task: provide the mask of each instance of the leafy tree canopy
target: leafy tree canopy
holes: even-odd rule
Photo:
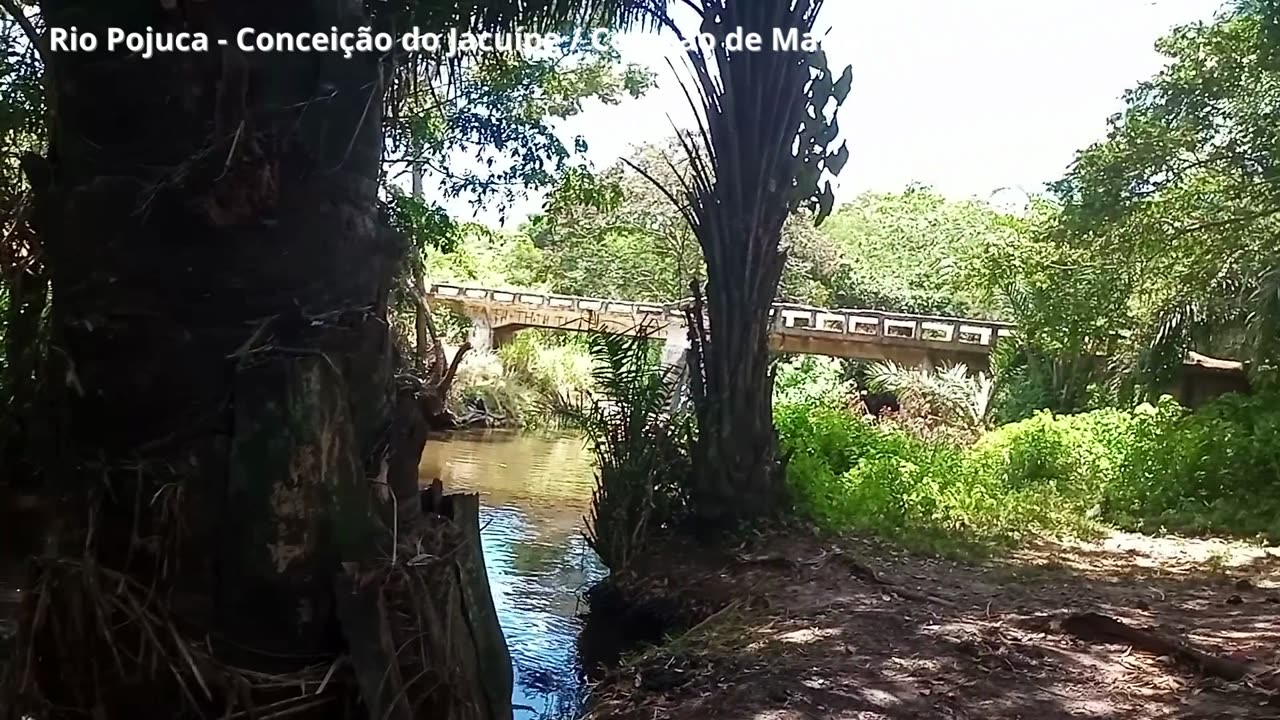
[[[1277,38],[1266,3],[1245,3],[1211,21],[1178,28],[1157,44],[1170,61],[1165,69],[1125,94],[1125,110],[1111,118],[1107,138],[1083,150],[1065,177],[1050,187],[1063,208],[1059,220],[1049,226],[1049,241],[1063,288],[1087,289],[1098,296],[1088,312],[1097,313],[1096,322],[1127,332],[1136,355],[1152,371],[1176,363],[1185,349],[1273,362],[1280,350],[1277,340],[1280,327],[1280,243],[1280,66],[1276,62]]]
[[[930,314],[990,316],[999,314],[974,281],[974,266],[987,246],[1011,241],[1017,229],[1008,217],[979,200],[952,201],[927,187],[913,186],[900,193],[867,193],[840,207],[821,228],[831,245],[820,250],[795,253],[815,268],[813,278],[828,289],[831,305]]]
[[[597,49],[586,43],[572,50],[567,42],[557,51],[535,55],[489,53],[476,58],[463,67],[442,69],[412,85],[388,128],[389,158],[420,164],[446,197],[467,197],[477,204],[496,205],[504,209],[529,190],[549,189],[569,167],[574,154],[586,151],[586,142],[579,135],[567,146],[557,132],[556,123],[579,113],[589,100],[615,104],[627,97],[638,97],[653,85],[653,73],[634,64],[623,64],[616,50],[609,46]]]

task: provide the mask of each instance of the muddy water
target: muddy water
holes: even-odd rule
[[[577,616],[586,607],[579,602],[581,592],[606,574],[581,534],[594,483],[593,461],[581,438],[572,436],[523,435],[508,431],[459,432],[428,442],[419,473],[424,483],[438,477],[444,481],[446,491],[472,491],[481,493],[481,524],[486,566],[499,616],[515,666],[516,686],[513,698],[517,719],[576,717],[582,698],[582,683],[575,642],[582,626]]]

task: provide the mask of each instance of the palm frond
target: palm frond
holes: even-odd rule
[[[587,540],[608,567],[616,570],[626,565],[654,527],[671,522],[680,508],[681,476],[688,462],[687,437],[680,432],[680,419],[667,415],[667,377],[653,346],[653,333],[641,327],[635,336],[596,334],[589,341],[597,394],[590,398],[573,400],[559,396],[549,399],[544,407],[558,425],[584,432],[598,464],[597,485],[587,523]]]
[[[892,361],[871,363],[867,371],[866,382],[871,391],[896,394],[903,407],[915,413],[977,426],[986,421],[995,389],[995,380],[984,373],[971,376],[967,365],[957,364],[931,370],[909,368]]]
[[[444,30],[450,28],[471,32],[523,29],[530,32],[551,32],[573,27],[634,27],[638,29],[658,28],[666,22],[666,0],[366,0],[366,4],[375,17],[393,15],[425,30]]]

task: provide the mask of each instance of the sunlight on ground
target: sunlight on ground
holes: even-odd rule
[[[719,717],[726,706],[742,710],[740,717],[768,719],[941,717],[960,707],[981,718],[1122,717],[1138,720],[1167,720],[1172,717],[1252,717],[1271,697],[1261,685],[1209,676],[1172,659],[1117,642],[1080,639],[1063,628],[1062,620],[1077,613],[1100,612],[1127,624],[1180,639],[1210,654],[1265,668],[1280,667],[1276,633],[1280,623],[1280,595],[1264,588],[1280,586],[1280,550],[1239,542],[1146,537],[1117,532],[1096,543],[1041,543],[1022,548],[1017,557],[970,563],[878,550],[879,545],[848,540],[842,554],[876,571],[882,582],[870,582],[840,563],[775,565],[745,564],[727,573],[717,564],[702,569],[723,586],[716,596],[734,599],[733,611],[712,616],[693,637],[648,652],[640,662],[621,668],[614,684],[600,690],[600,718]],[[771,549],[788,557],[809,558],[818,553],[810,544],[795,541]],[[685,581],[699,575],[697,567],[680,568],[674,575]]]
[[[818,640],[840,634],[840,630],[835,628],[805,628],[780,634],[776,638],[777,640],[785,643],[798,644],[806,644],[814,642]]]
[[[1250,567],[1280,566],[1280,547],[1231,540],[1186,538],[1171,536],[1156,537],[1117,531],[1097,542],[1070,540],[1036,543],[1012,554],[1015,559],[1033,565],[1055,565],[1094,572],[1118,572],[1129,575],[1136,569],[1175,575],[1197,572],[1239,570]],[[1260,587],[1280,588],[1280,578],[1271,577],[1257,582]]]

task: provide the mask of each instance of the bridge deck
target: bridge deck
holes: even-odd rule
[[[972,361],[976,356],[985,359],[999,338],[1013,334],[1012,324],[991,321],[854,309],[828,309],[776,302],[770,310],[771,344],[778,350],[845,357],[897,359],[915,364],[926,356]],[[687,323],[678,303],[660,304],[436,283],[428,292],[429,297],[456,304],[473,319],[500,333],[528,327],[536,327],[632,334],[642,327],[661,335],[683,334]]]

